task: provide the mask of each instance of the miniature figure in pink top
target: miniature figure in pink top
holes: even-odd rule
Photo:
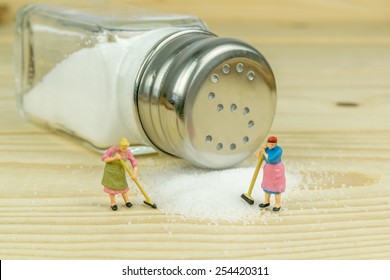
[[[265,201],[259,205],[260,208],[264,208],[270,206],[270,200],[271,194],[275,194],[275,207],[271,210],[275,211],[279,211],[281,208],[281,193],[285,192],[286,184],[285,171],[283,162],[281,160],[282,152],[283,152],[281,147],[277,145],[277,137],[272,136],[267,139],[267,144],[262,147],[261,148],[257,156],[263,156],[266,163],[263,169],[263,180],[261,186],[265,193]]]
[[[104,187],[104,192],[109,194],[110,200],[111,209],[115,211],[118,209],[115,201],[115,197],[117,194],[121,194],[125,202],[126,207],[132,207],[132,205],[128,198],[127,193],[129,189],[125,174],[125,171],[119,159],[121,159],[124,161],[129,160],[134,170],[133,174],[132,179],[136,179],[136,177],[138,170],[138,166],[136,161],[133,155],[129,149],[130,143],[126,138],[121,138],[118,146],[113,146],[107,150],[105,154],[100,159],[106,163],[103,176],[102,183]]]

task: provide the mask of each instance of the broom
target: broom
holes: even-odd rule
[[[264,158],[263,154],[260,154],[252,179],[248,192],[249,193],[244,193],[240,196],[249,204],[252,205],[254,204],[254,200],[251,195],[252,191],[258,175],[260,168]]]
[[[133,179],[132,177],[133,175],[130,169],[126,163],[121,159],[119,159],[121,164],[123,167],[128,173],[143,195],[146,199],[144,202],[146,204],[155,209],[157,208],[156,204],[151,201],[151,200],[142,187],[139,183],[137,178]]]

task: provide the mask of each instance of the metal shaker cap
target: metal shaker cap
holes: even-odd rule
[[[140,72],[135,101],[138,112],[139,124],[152,145],[160,151],[185,159],[200,167],[207,168],[223,168],[230,167],[244,160],[257,150],[268,133],[275,114],[276,104],[276,87],[273,73],[265,58],[255,49],[249,45],[236,39],[220,38],[206,31],[200,30],[186,30],[172,35],[164,39],[149,56]]]

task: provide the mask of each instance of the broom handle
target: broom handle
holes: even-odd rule
[[[127,171],[133,181],[138,187],[141,192],[146,199],[147,201],[151,201],[150,197],[148,196],[142,187],[139,183],[137,178],[134,179],[132,178],[133,174],[127,164],[121,159],[119,159],[121,164],[122,164],[123,168]]]
[[[252,178],[252,181],[251,181],[248,193],[249,197],[251,195],[252,191],[258,175],[260,169],[264,158],[263,154],[261,153],[258,160],[255,171]]]

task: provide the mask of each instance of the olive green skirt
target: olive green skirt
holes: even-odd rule
[[[106,163],[104,170],[103,178],[102,181],[102,185],[112,190],[118,191],[122,191],[127,189],[128,188],[128,184],[126,178],[125,171],[121,164],[119,160],[117,160],[110,162]]]

